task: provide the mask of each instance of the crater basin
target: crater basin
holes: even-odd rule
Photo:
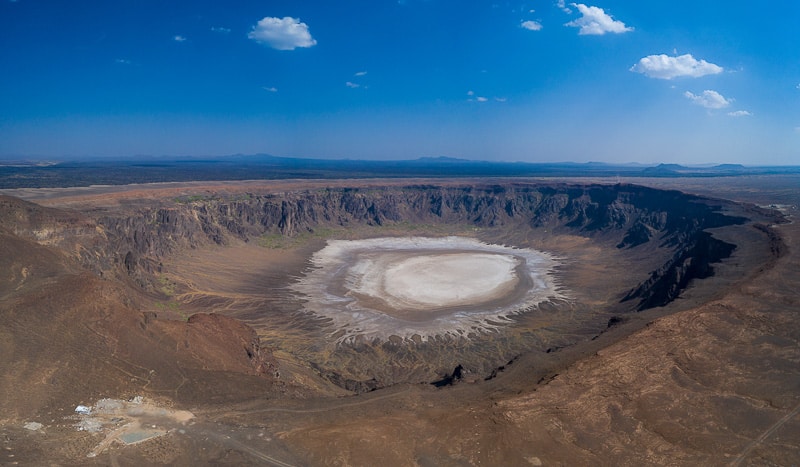
[[[558,262],[551,255],[534,250],[487,244],[471,238],[454,236],[441,238],[410,237],[400,238],[378,238],[363,240],[333,240],[312,256],[312,267],[292,288],[305,299],[304,309],[330,321],[336,329],[335,334],[344,340],[357,336],[385,338],[394,335],[402,337],[429,337],[439,334],[468,335],[473,332],[497,327],[509,321],[507,317],[536,307],[539,303],[562,296],[556,286],[553,270]]]

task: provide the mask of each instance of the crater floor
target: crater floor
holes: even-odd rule
[[[396,260],[390,257],[390,265],[377,271],[377,277],[366,274],[362,283],[368,296],[383,297],[385,301],[399,311],[408,310],[430,311],[442,307],[476,304],[500,298],[515,288],[519,281],[514,269],[520,263],[512,256],[475,253],[452,253],[448,254],[429,254]]]
[[[554,269],[558,262],[553,256],[536,250],[488,244],[469,237],[450,236],[442,238],[410,237],[395,237],[358,240],[332,240],[312,256],[312,266],[292,288],[305,299],[304,309],[332,321],[342,339],[358,336],[385,338],[392,336],[429,338],[436,335],[453,334],[467,335],[473,331],[495,328],[507,317],[535,307],[545,301],[564,297],[564,292],[557,287]]]

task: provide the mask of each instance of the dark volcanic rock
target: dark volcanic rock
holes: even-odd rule
[[[341,373],[334,371],[327,371],[312,363],[311,366],[318,372],[321,377],[342,388],[359,394],[374,391],[385,386],[384,384],[374,378],[366,380],[357,380],[343,376]]]
[[[470,224],[479,227],[497,227],[530,228],[590,237],[602,244],[633,250],[658,242],[655,246],[672,250],[670,259],[627,295],[623,301],[637,300],[636,309],[640,310],[665,304],[677,297],[692,279],[707,277],[714,272],[710,265],[730,255],[735,247],[715,239],[703,231],[709,228],[741,223],[746,220],[722,214],[719,208],[697,197],[681,193],[628,185],[593,185],[585,186],[511,184],[461,187],[420,185],[392,188],[353,188],[314,190],[265,195],[250,194],[232,199],[217,197],[175,203],[157,208],[143,208],[123,216],[108,214],[97,219],[111,247],[100,245],[95,252],[99,270],[114,265],[141,285],[152,287],[152,274],[159,270],[161,259],[184,249],[198,248],[210,244],[222,245],[234,240],[251,241],[265,234],[292,236],[326,227],[344,227],[358,225],[384,225],[403,222]],[[116,257],[108,258],[109,250]]]
[[[462,379],[466,370],[463,366],[459,364],[453,371],[450,375],[448,375],[442,379],[431,383],[434,387],[440,387],[449,386],[454,384]]]
[[[623,302],[635,299],[639,299],[637,310],[643,310],[654,307],[666,305],[677,297],[689,284],[691,280],[710,277],[713,273],[712,264],[730,256],[737,246],[713,238],[708,232],[698,232],[697,235],[687,240],[687,244],[676,252],[672,259],[663,266],[652,272],[650,278],[642,283],[623,298]]]

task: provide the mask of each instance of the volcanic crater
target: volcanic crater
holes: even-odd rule
[[[690,325],[691,347],[711,345],[717,333],[729,343],[742,338],[737,319],[763,324],[763,316],[718,299],[722,291],[744,290],[788,251],[773,225],[783,222],[782,214],[755,206],[643,186],[530,182],[366,180],[362,181],[246,182],[12,191],[35,202],[0,195],[0,328],[1,410],[9,421],[0,425],[5,437],[28,449],[20,459],[117,463],[117,454],[130,464],[271,462],[279,465],[347,462],[360,465],[383,454],[372,449],[392,438],[397,449],[418,446],[404,455],[450,463],[464,452],[473,461],[518,464],[527,458],[584,462],[593,458],[585,443],[605,442],[612,431],[620,447],[631,439],[626,426],[592,428],[606,416],[658,430],[665,411],[650,417],[640,401],[686,391],[717,394],[704,400],[681,394],[680,400],[718,401],[730,389],[713,390],[719,365],[682,349],[670,326]],[[180,427],[149,419],[159,436],[140,445],[116,446],[130,427],[120,426],[98,437],[49,420],[73,420],[73,409],[106,400],[139,401],[141,395],[156,407],[180,406],[196,415],[192,422]],[[722,319],[700,334],[697,310],[713,311]],[[773,413],[763,407],[790,407],[793,399],[778,395],[751,410]],[[633,401],[629,395],[642,378],[654,378]],[[652,448],[646,427],[638,453]],[[529,436],[549,426],[563,427],[537,435],[534,447]],[[756,348],[745,339],[737,348],[746,354]],[[571,407],[568,415],[536,407]],[[685,383],[712,371],[702,385]],[[687,433],[706,433],[709,426],[688,427]],[[787,343],[767,336],[756,342]],[[587,423],[585,414],[606,410]],[[604,357],[609,347],[621,360]],[[758,394],[768,389],[753,378]],[[459,453],[438,448],[457,444]],[[638,346],[626,354],[628,338]],[[780,359],[787,372],[797,367]],[[364,444],[361,437],[384,441]],[[577,421],[561,424],[572,413]]]
[[[758,180],[649,180],[649,185],[677,186],[714,196],[720,191],[784,211],[636,185],[497,180],[367,180],[214,182],[7,191],[0,198],[0,388],[2,462],[116,465],[188,464],[365,465],[374,463],[436,465],[640,464],[710,464],[751,459],[757,463],[790,464],[796,460],[797,402],[797,285],[796,224],[785,222],[797,204],[797,178]],[[97,433],[77,430],[75,408],[97,408],[107,403],[146,404],[158,414],[187,409],[194,417],[183,425],[162,417],[108,417]],[[153,438],[140,439],[138,424]]]
[[[362,392],[406,382],[434,382],[461,365],[477,378],[488,377],[507,362],[527,353],[548,360],[550,352],[583,343],[645,310],[657,310],[691,290],[700,299],[705,292],[696,281],[711,276],[737,248],[719,229],[748,223],[740,204],[631,185],[574,185],[551,183],[468,183],[414,184],[395,182],[360,182],[355,186],[308,182],[301,188],[284,183],[253,187],[243,184],[191,190],[186,188],[129,192],[117,198],[101,195],[60,196],[56,202],[68,211],[16,208],[28,214],[29,228],[15,227],[17,234],[60,248],[81,266],[99,276],[128,283],[148,323],[184,319],[196,313],[213,313],[240,321],[254,329],[262,346],[285,357],[292,366],[349,391]],[[721,277],[743,273],[730,266]]]

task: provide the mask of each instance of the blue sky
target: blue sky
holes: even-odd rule
[[[575,161],[769,164],[800,164],[800,1],[771,2],[655,0],[641,1],[601,0],[575,4],[556,0],[497,2],[427,0],[299,1],[73,1],[0,0],[0,158],[41,157],[55,159],[88,156],[123,157],[139,155],[212,156],[238,153],[321,158],[403,159],[431,156],[532,162]]]

